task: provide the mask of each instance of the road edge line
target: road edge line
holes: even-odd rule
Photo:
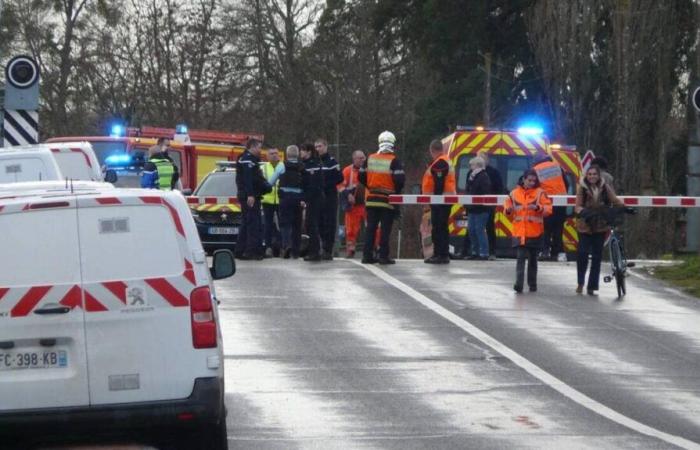
[[[591,398],[560,380],[482,330],[446,308],[379,268],[366,264],[362,264],[358,261],[349,261],[372,273],[379,278],[403,292],[411,298],[460,328],[511,361],[518,366],[545,384],[576,403],[601,416],[634,431],[686,449],[700,450],[700,444],[678,436],[670,434],[641,423],[614,410]]]

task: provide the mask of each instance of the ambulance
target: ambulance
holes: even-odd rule
[[[546,136],[536,127],[524,127],[517,129],[487,129],[483,127],[458,127],[454,132],[442,139],[444,150],[455,166],[458,194],[466,194],[467,176],[469,169],[469,160],[481,152],[486,152],[489,156],[490,165],[499,171],[508,192],[514,189],[523,171],[531,167],[535,159],[540,155],[551,155],[564,171],[569,194],[575,194],[576,185],[581,174],[581,166],[580,157],[575,147],[556,144],[552,144]],[[497,207],[494,220],[496,239],[496,254],[502,256],[513,256],[512,239],[513,223],[503,212],[501,207]],[[467,213],[462,205],[453,205],[449,219],[450,242],[455,252],[463,248],[463,240],[467,237]],[[578,238],[573,219],[569,217],[565,224],[563,234],[563,245],[568,258],[572,258],[577,246]],[[567,215],[572,216],[573,212],[570,207]]]
[[[0,259],[0,447],[12,442],[12,448],[44,448],[66,440],[107,439],[187,450],[218,450],[227,448],[224,396],[224,361],[218,308],[212,279],[222,279],[234,274],[235,265],[231,251],[221,250],[213,254],[213,265],[209,267],[187,204],[180,193],[154,190],[116,189],[105,183],[79,182],[80,192],[50,182],[43,193],[37,183],[24,190],[5,189],[0,196],[0,229],[4,238]]]

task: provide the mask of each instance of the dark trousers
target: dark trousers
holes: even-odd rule
[[[583,233],[579,233],[579,240],[577,258],[577,265],[578,285],[583,286],[585,282],[585,278],[588,265],[588,256],[591,255],[591,265],[588,280],[587,289],[595,291],[599,289],[599,282],[603,247],[605,239],[605,233],[595,233],[589,234]]]
[[[379,249],[379,258],[389,258],[389,246],[391,231],[396,213],[395,209],[382,207],[367,207],[367,224],[364,249],[364,258],[371,258],[371,253],[375,246],[375,237],[378,226],[381,226]]]
[[[434,249],[434,255],[438,257],[449,257],[449,234],[448,221],[451,209],[451,205],[431,205],[431,224],[432,226],[431,233]]]
[[[280,231],[277,225],[280,219],[280,209],[279,205],[274,205],[263,203],[262,206],[263,212],[263,216],[265,220],[265,248],[279,249],[280,243]]]
[[[320,218],[319,220],[320,236],[324,253],[332,253],[334,248],[335,238],[337,231],[338,197],[338,193],[334,191],[332,192],[326,192],[324,196],[320,211]]]
[[[285,250],[289,249],[293,256],[298,256],[300,251],[301,231],[302,218],[301,199],[298,197],[283,197],[280,199],[279,212],[279,220],[281,239],[281,247]]]
[[[517,249],[516,276],[516,280],[515,284],[518,289],[522,289],[525,276],[525,263],[527,259],[527,280],[528,286],[532,288],[537,286],[537,273],[538,267],[537,256],[539,248],[532,246],[518,246]]]
[[[321,198],[314,198],[314,199],[306,201],[306,211],[305,220],[306,232],[309,237],[307,256],[314,256],[319,254],[320,248],[320,242],[319,227],[321,204]]]
[[[553,257],[556,257],[562,251],[563,247],[562,236],[564,224],[566,220],[566,207],[553,207],[553,214],[544,219],[544,252],[549,254]]]
[[[240,200],[242,215],[242,223],[239,232],[236,248],[236,253],[239,257],[244,254],[249,256],[262,254],[261,217],[261,204],[260,199],[256,198],[254,205],[251,207],[248,206],[246,198],[241,198]]]

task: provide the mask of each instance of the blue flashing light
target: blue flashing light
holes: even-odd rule
[[[183,124],[179,124],[177,125],[176,126],[176,134],[188,134],[188,129],[187,125]]]
[[[545,132],[541,126],[532,124],[534,125],[527,125],[519,127],[517,131],[519,134],[528,135],[541,135]]]
[[[128,165],[131,161],[131,156],[127,154],[113,154],[105,158],[105,163],[110,166],[119,166]]]
[[[125,132],[124,126],[120,124],[113,124],[111,128],[110,136],[113,137],[120,137],[124,136]]]

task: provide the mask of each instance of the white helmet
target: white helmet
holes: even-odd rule
[[[388,131],[383,131],[378,137],[379,150],[393,150],[396,140],[395,136],[392,132]]]

